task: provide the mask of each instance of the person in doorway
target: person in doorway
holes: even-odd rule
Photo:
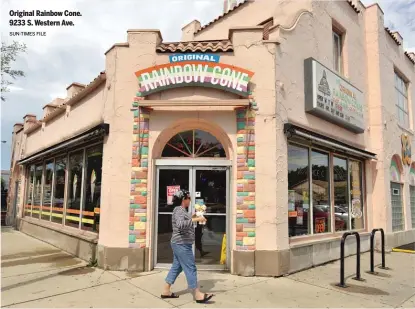
[[[197,225],[195,229],[195,245],[196,249],[200,252],[200,257],[204,257],[205,255],[209,254],[209,252],[203,250],[203,245],[202,241],[203,231],[204,225],[197,223]]]
[[[197,278],[197,271],[195,263],[195,258],[193,253],[192,246],[195,240],[195,230],[194,223],[203,222],[207,220],[203,217],[190,216],[188,209],[191,200],[189,191],[183,189],[176,192],[173,197],[173,204],[175,207],[172,216],[172,227],[173,231],[171,241],[171,245],[173,252],[173,263],[169,272],[165,280],[165,286],[160,298],[178,298],[178,295],[171,292],[171,287],[174,283],[181,272],[184,271],[189,288],[193,290],[195,299],[197,303],[207,303],[213,296],[213,294],[202,293],[198,287]]]

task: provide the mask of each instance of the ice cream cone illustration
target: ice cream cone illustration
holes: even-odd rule
[[[95,186],[96,178],[96,174],[94,169],[91,174],[91,181],[90,179],[91,185],[91,201],[93,201]]]
[[[196,204],[195,207],[196,213],[195,211],[196,216],[201,217],[203,217],[205,212],[206,212],[206,207],[207,206],[203,205]],[[201,222],[198,224],[202,225],[205,225],[205,222]]]
[[[76,174],[75,174],[73,181],[73,198],[75,201],[76,195],[77,184],[78,178]]]

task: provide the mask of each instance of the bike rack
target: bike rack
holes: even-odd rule
[[[381,227],[380,229],[373,229],[370,236],[370,271],[367,273],[373,274],[377,274],[374,270],[374,237],[377,231],[381,231],[381,246],[382,264],[381,269],[388,269],[385,265],[385,240],[384,231]]]
[[[361,278],[360,269],[360,235],[356,232],[345,232],[342,237],[341,241],[340,262],[340,283],[336,285],[343,288],[346,288],[344,272],[344,263],[345,255],[344,257],[345,252],[344,251],[345,241],[347,237],[351,235],[355,235],[356,239],[356,275],[357,276],[352,279],[359,281],[363,281],[365,280]]]

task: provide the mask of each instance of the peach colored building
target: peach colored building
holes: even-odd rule
[[[192,213],[198,206],[206,205],[207,225],[196,227],[195,256],[199,269],[226,270],[239,275],[280,276],[339,258],[340,238],[345,231],[360,232],[362,251],[368,251],[370,234],[373,228],[384,228],[388,249],[415,241],[415,157],[410,153],[414,130],[414,54],[403,51],[400,33],[385,29],[382,9],[377,4],[367,7],[357,1],[247,1],[234,4],[215,20],[204,26],[196,20],[183,27],[181,42],[164,42],[160,30],[127,30],[127,42],[114,44],[106,53],[105,69],[88,85],[73,83],[67,89],[67,96],[45,105],[42,120],[29,114],[24,117],[24,123],[15,125],[13,133],[12,177],[9,214],[16,214],[18,229],[87,260],[96,261],[100,267],[116,270],[145,270],[168,267],[173,258],[169,244],[171,233],[172,194],[179,188],[186,188],[192,193]],[[347,240],[346,255],[355,253],[355,241]]]

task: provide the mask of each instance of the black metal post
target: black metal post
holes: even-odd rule
[[[386,265],[385,264],[385,239],[384,230],[381,228],[379,229],[381,233],[381,246],[382,262],[382,266],[379,268],[383,269],[387,269]]]
[[[385,240],[384,231],[381,227],[380,229],[373,229],[370,236],[370,269],[369,273],[372,274],[377,274],[374,270],[374,238],[377,231],[381,231],[381,246],[382,264],[381,269],[388,269],[385,265]]]
[[[345,233],[344,233],[341,239],[340,256],[340,282],[338,285],[338,286],[343,288],[347,287],[345,284],[344,265],[344,255],[345,255],[344,251],[345,241],[347,237],[348,236],[352,234],[353,233],[347,232]]]
[[[375,228],[374,230],[372,230],[370,237],[370,273],[374,274],[374,238],[376,230]]]
[[[354,280],[363,281],[365,280],[361,278],[360,267],[360,234],[359,236],[358,232],[353,232],[352,234],[356,236],[356,247],[357,245],[356,252],[356,277],[353,278]]]

